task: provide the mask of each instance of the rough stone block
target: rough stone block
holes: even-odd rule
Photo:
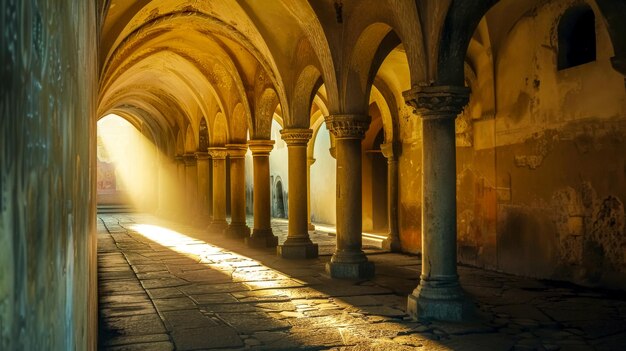
[[[330,262],[326,264],[326,271],[332,278],[347,279],[368,279],[373,277],[375,272],[375,267],[373,262],[365,261],[363,262],[348,263],[342,262]]]
[[[468,300],[463,298],[459,299],[443,299],[439,300],[420,297],[412,294],[408,296],[407,307],[407,314],[415,319],[422,320],[427,320],[431,319],[443,321],[450,321],[454,322],[467,321],[473,318],[474,314],[474,309],[472,303]]]
[[[251,236],[245,239],[245,241],[248,246],[260,248],[270,248],[278,246],[278,238],[269,232],[269,234],[265,232],[262,233],[255,230]]]
[[[309,259],[318,257],[318,245],[311,243],[308,243],[300,245],[281,245],[277,247],[277,254],[283,258],[290,259]]]
[[[247,225],[243,224],[235,224],[237,225],[230,224],[224,231],[224,235],[235,239],[246,238],[250,236],[250,229]]]

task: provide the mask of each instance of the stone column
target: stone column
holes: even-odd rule
[[[237,238],[247,238],[250,234],[250,230],[246,223],[246,192],[245,169],[245,157],[247,150],[247,144],[228,144],[227,147],[230,160],[230,185],[231,207],[231,223],[225,231],[226,235]]]
[[[417,87],[404,93],[405,99],[422,118],[423,134],[422,161],[423,163],[422,190],[422,271],[419,285],[408,298],[407,311],[412,317],[453,321],[465,320],[471,315],[472,306],[466,298],[459,283],[457,272],[456,217],[456,164],[455,119],[469,101],[469,91],[466,87],[448,86],[434,86],[430,87]]]
[[[185,168],[184,157],[180,155],[175,156],[176,172],[174,195],[176,201],[174,215],[174,219],[180,219],[185,215],[186,211],[185,207],[186,201],[186,185]]]
[[[336,192],[337,200],[337,248],[326,268],[332,278],[356,278],[360,279],[374,277],[374,264],[368,260],[362,249],[362,176],[361,141],[370,124],[371,118],[366,115],[332,115],[324,118],[328,129],[336,138],[335,154],[337,163],[337,188]]]
[[[208,152],[212,158],[213,174],[213,195],[212,202],[213,214],[211,222],[207,229],[209,231],[222,233],[227,228],[228,224],[226,220],[226,163],[227,149],[224,147],[209,147]]]
[[[278,238],[273,235],[271,224],[270,179],[269,158],[269,154],[273,147],[274,140],[250,140],[248,144],[253,156],[253,170],[254,174],[253,195],[253,204],[254,226],[251,236],[246,239],[246,243],[251,246],[260,247],[276,247],[278,243]]]
[[[185,185],[185,203],[186,205],[185,210],[184,219],[189,220],[193,220],[197,213],[197,168],[196,159],[195,155],[190,153],[190,154],[183,154],[184,163]]]
[[[285,242],[277,248],[278,255],[284,258],[295,259],[299,259],[314,258],[318,257],[318,245],[311,242],[308,232],[308,222],[307,218],[308,210],[308,186],[307,144],[312,135],[312,129],[283,129],[281,132],[282,138],[286,143],[288,147],[288,164],[289,194],[288,201],[289,209],[288,236]]]
[[[316,159],[314,158],[307,158],[307,227],[309,231],[311,231],[315,230],[315,226],[312,224],[311,219],[311,198],[310,193],[311,195],[310,188],[310,174],[311,166],[315,163]]]
[[[202,225],[208,224],[210,219],[209,214],[208,202],[212,200],[209,197],[209,168],[209,156],[207,152],[196,152],[197,166],[198,188],[198,214],[195,222]]]
[[[389,232],[387,237],[382,244],[383,248],[392,252],[401,252],[401,246],[398,227],[398,159],[400,151],[400,145],[397,141],[391,143],[381,144],[381,150],[383,154],[387,159],[388,165],[388,187],[387,191],[388,199],[388,218]]]

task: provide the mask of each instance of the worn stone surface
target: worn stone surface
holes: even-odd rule
[[[100,244],[108,250],[100,252],[100,272],[138,272],[137,265],[145,271],[159,272],[159,278],[142,273],[126,274],[114,280],[104,274],[100,279],[101,326],[100,347],[105,350],[173,350],[219,349],[288,350],[294,349],[331,350],[618,350],[626,339],[626,298],[604,291],[513,276],[461,266],[459,270],[461,282],[476,305],[475,320],[462,324],[411,320],[406,313],[406,297],[416,285],[419,270],[408,269],[419,261],[416,257],[370,249],[369,259],[377,265],[378,275],[368,281],[347,281],[330,279],[323,270],[329,254],[307,261],[282,260],[272,249],[251,249],[240,240],[229,239],[188,226],[165,222],[149,215],[101,215]],[[166,240],[137,226],[144,224],[171,229],[178,234]],[[285,221],[273,221],[273,231],[286,240]],[[176,282],[173,286],[146,288],[155,279]],[[201,258],[179,265],[170,263],[188,261],[190,256]],[[115,235],[105,228],[115,228]]]

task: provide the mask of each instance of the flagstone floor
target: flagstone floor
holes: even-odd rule
[[[237,241],[187,225],[169,222],[147,214],[102,214],[98,222],[98,264],[100,328],[99,341],[101,350],[468,350],[626,350],[626,298],[624,292],[612,292],[513,276],[464,266],[459,267],[461,282],[477,306],[477,320],[463,324],[412,321],[405,313],[406,296],[417,285],[420,268],[418,257],[385,252],[376,247],[376,241],[363,241],[369,257],[376,265],[376,277],[369,281],[331,280],[324,272],[324,266],[334,249],[335,236],[321,230],[311,232],[312,240],[320,245],[321,258],[312,260],[285,260],[276,256],[273,250],[252,249]],[[286,221],[273,221],[274,231],[282,243],[286,236]]]

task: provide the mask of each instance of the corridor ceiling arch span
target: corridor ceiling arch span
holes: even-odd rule
[[[220,108],[224,109],[223,97],[202,71],[189,60],[170,50],[160,50],[150,56],[145,56],[135,62],[123,72],[106,88],[101,93],[101,104],[106,102],[109,96],[148,87],[154,87],[162,91],[164,95],[169,95],[191,120],[190,122],[195,126],[198,121],[194,121],[196,106],[200,107],[202,114],[209,115],[209,104],[212,99],[218,104]]]
[[[115,66],[114,62],[131,54],[142,41],[167,37],[171,31],[184,29],[185,34],[214,42],[214,45],[222,47],[237,67],[247,88],[252,83],[257,64],[267,73],[269,79],[275,87],[281,103],[286,103],[282,78],[278,72],[275,60],[257,26],[238,2],[234,1],[205,2],[189,1],[174,2],[168,1],[154,1],[147,3],[142,7],[133,7],[125,6],[114,0],[112,5],[121,5],[119,11],[129,11],[126,15],[111,16],[111,23],[105,24],[102,46],[106,52],[102,71],[106,73],[111,65]],[[207,46],[199,46],[195,52],[189,52],[190,56],[196,56],[207,50]]]
[[[153,121],[159,125],[162,130],[167,131],[178,127],[179,124],[183,124],[185,120],[185,113],[173,98],[173,97],[153,87],[140,89],[137,86],[137,89],[133,89],[117,94],[107,101],[106,104],[100,106],[101,111],[105,111],[100,115],[105,115],[114,111],[126,110],[131,111],[135,110],[141,112],[136,114],[141,117],[146,121]]]

